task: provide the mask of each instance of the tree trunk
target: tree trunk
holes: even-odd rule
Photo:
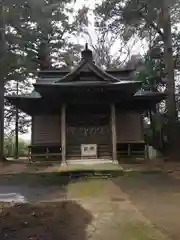
[[[5,37],[4,28],[3,15],[3,11],[2,0],[0,0],[0,161],[3,161],[4,159],[4,65],[5,47]]]
[[[0,161],[3,161],[4,155],[4,86],[2,78],[0,78]],[[1,72],[1,68],[0,70]]]
[[[176,109],[175,90],[174,67],[172,41],[171,22],[169,9],[167,0],[163,0],[162,3],[162,14],[163,20],[164,40],[163,38],[164,43],[165,61],[165,66],[167,77],[167,91],[168,95],[167,99],[168,119],[169,124],[168,128],[169,130],[168,134],[169,142],[169,152],[171,157],[173,153],[177,152],[176,151],[177,133],[176,128],[177,124],[177,113]]]
[[[149,112],[150,126],[151,126],[152,134],[152,139],[154,139],[156,131],[153,117],[152,111],[150,108]]]
[[[14,155],[15,159],[18,159],[19,155],[19,135],[18,137],[19,133],[19,112],[17,107],[16,109],[15,124],[15,157]],[[18,96],[19,92],[18,90],[19,86],[18,82],[17,80],[16,87],[16,93]]]

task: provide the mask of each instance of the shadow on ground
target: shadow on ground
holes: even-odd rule
[[[47,203],[36,205],[25,204],[21,205],[16,205],[9,207],[4,207],[0,215],[0,239],[3,240],[22,240],[27,239],[32,240],[36,239],[51,240],[57,239],[70,240],[84,240],[88,239],[86,232],[87,225],[91,223],[92,219],[92,214],[80,206],[80,205],[73,201],[63,201],[58,203]]]
[[[123,171],[111,171],[105,170],[99,171],[89,170],[83,171],[76,170],[72,171],[56,172],[34,173],[7,174],[0,175],[0,201],[5,202],[12,202],[10,201],[19,202],[32,202],[47,201],[51,201],[55,199],[66,199],[68,193],[68,187],[69,183],[83,181],[90,179],[102,178],[111,178],[119,176],[123,174]]]
[[[139,173],[126,172],[122,170],[75,170],[71,171],[55,172],[35,173],[31,173],[9,174],[0,174],[0,201],[7,202],[13,201],[16,202],[32,202],[47,201],[51,201],[55,199],[66,199],[68,192],[68,188],[67,190],[69,184],[81,181],[85,181],[91,179],[111,179],[116,178],[120,176],[133,175]]]
[[[115,178],[121,176],[131,176],[142,174],[153,174],[162,172],[159,170],[152,170],[144,171],[138,170],[138,171],[118,169],[119,170],[105,170],[97,169],[99,170],[94,169],[92,170],[84,169],[78,170],[73,170],[62,171],[56,172],[58,171],[52,172],[38,172],[32,173],[26,172],[20,173],[4,174],[0,174],[0,185],[1,185],[8,182],[10,184],[25,184],[23,183],[30,185],[34,184],[39,185],[47,184],[52,185],[66,184],[70,181],[83,180],[87,178]]]
[[[15,184],[23,185],[23,184],[36,186],[43,185],[58,185],[58,186],[62,185],[66,185],[71,181],[78,181],[83,180],[87,178],[112,178],[124,175],[125,174],[123,170],[73,170],[71,171],[54,172],[36,173],[28,173],[8,174],[1,174],[0,177],[0,185],[3,185],[7,183],[10,185],[17,185]]]

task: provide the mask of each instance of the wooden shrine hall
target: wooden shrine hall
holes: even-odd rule
[[[117,70],[102,70],[94,63],[92,51],[87,46],[82,53],[82,57],[80,63],[75,69],[71,71],[50,68],[38,71],[38,77],[34,86],[34,90],[30,95],[7,96],[8,101],[19,109],[32,117],[32,136],[30,149],[32,158],[41,158],[56,159],[64,162],[70,159],[106,159],[119,160],[124,156],[135,156],[145,149],[144,135],[142,113],[152,108],[165,98],[165,94],[159,92],[141,91],[141,82],[134,81],[134,71],[129,69]]]

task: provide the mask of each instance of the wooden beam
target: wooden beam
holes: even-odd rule
[[[62,163],[66,163],[66,106],[64,103],[61,108],[61,140],[62,156]]]
[[[116,127],[116,111],[115,104],[112,104],[111,107],[111,121],[112,137],[112,156],[114,161],[117,160],[117,148],[116,144],[117,144]]]

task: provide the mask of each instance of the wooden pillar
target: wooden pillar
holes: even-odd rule
[[[117,148],[116,143],[117,143],[116,128],[116,113],[115,104],[112,104],[111,107],[111,121],[112,137],[112,154],[113,160],[117,160]]]
[[[62,156],[62,163],[66,163],[66,106],[64,103],[61,108],[61,140]]]
[[[33,159],[32,158],[32,147],[34,144],[34,124],[35,118],[33,115],[31,118],[31,142],[29,147],[28,148],[28,158],[30,163],[32,163]]]
[[[31,118],[31,145],[35,144],[34,143],[34,119],[35,119],[33,115]]]

